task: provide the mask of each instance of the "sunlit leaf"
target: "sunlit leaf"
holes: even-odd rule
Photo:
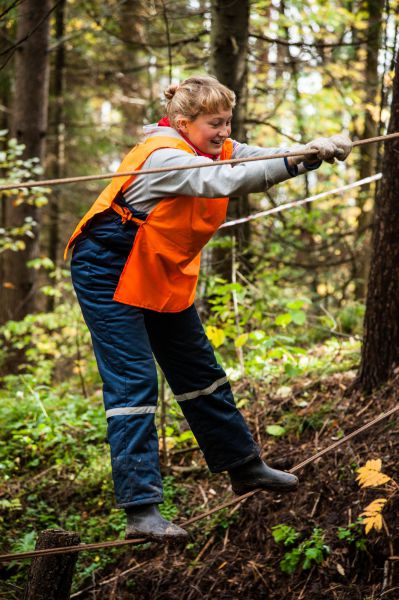
[[[380,531],[382,527],[383,523],[381,512],[382,512],[383,508],[387,501],[385,498],[376,499],[367,506],[364,511],[360,516],[364,518],[362,522],[365,527],[365,533],[367,534],[373,529]]]
[[[225,340],[225,334],[223,330],[214,326],[207,326],[206,329],[206,334],[209,339],[215,348],[217,348],[223,344]]]
[[[365,466],[358,469],[357,470],[358,475],[356,479],[360,487],[373,487],[383,485],[392,479],[390,477],[382,473],[381,472],[381,465],[382,467],[381,459],[376,459],[367,461]]]
[[[270,435],[277,437],[283,436],[286,432],[285,428],[279,425],[270,425],[266,427],[266,432]]]

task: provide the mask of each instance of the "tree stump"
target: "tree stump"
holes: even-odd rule
[[[23,598],[23,600],[69,600],[72,582],[74,568],[78,557],[78,552],[45,556],[41,556],[33,558],[29,571],[28,578]],[[80,538],[77,533],[65,531],[60,529],[49,529],[40,533],[36,545],[36,550],[41,549],[54,548],[64,546],[72,546],[80,544]]]

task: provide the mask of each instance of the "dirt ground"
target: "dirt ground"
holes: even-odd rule
[[[186,547],[161,546],[154,544],[140,550],[129,548],[116,566],[93,585],[73,597],[85,600],[176,600],[195,600],[213,598],[220,600],[312,600],[325,599],[344,600],[399,599],[399,532],[398,515],[399,495],[393,486],[361,490],[356,482],[356,468],[372,458],[381,458],[383,471],[399,483],[399,473],[396,461],[399,444],[399,427],[397,413],[299,471],[300,487],[294,494],[284,495],[261,492],[239,505],[225,510],[217,516],[204,519],[190,529],[191,541]],[[272,397],[264,388],[253,389],[248,382],[240,382],[239,394],[252,394],[256,401],[246,416],[264,445],[264,454],[270,465],[289,469],[397,404],[396,382],[371,398],[345,394],[351,382],[351,375],[337,375],[316,384],[309,383]],[[182,493],[175,503],[185,507],[187,517],[201,513],[233,497],[225,475],[209,476],[199,452],[175,455],[171,470]],[[315,564],[305,571],[298,567],[293,574],[282,573],[279,563],[289,549],[274,541],[270,530],[276,523],[293,526],[306,539],[316,527],[322,529],[331,551],[322,564]],[[355,521],[372,499],[393,495],[383,513],[385,523],[382,531],[369,533],[364,551],[356,548],[355,541],[338,540],[337,529]],[[284,422],[290,434],[273,439],[265,433],[266,424]]]

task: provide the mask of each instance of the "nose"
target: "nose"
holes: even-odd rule
[[[231,125],[230,123],[226,123],[222,125],[220,129],[219,134],[222,137],[229,137],[229,136],[231,132]]]

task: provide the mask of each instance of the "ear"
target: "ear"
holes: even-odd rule
[[[177,129],[182,131],[184,133],[188,133],[188,129],[187,124],[188,126],[189,119],[188,119],[182,115],[178,115],[175,120],[176,126],[177,124]]]

